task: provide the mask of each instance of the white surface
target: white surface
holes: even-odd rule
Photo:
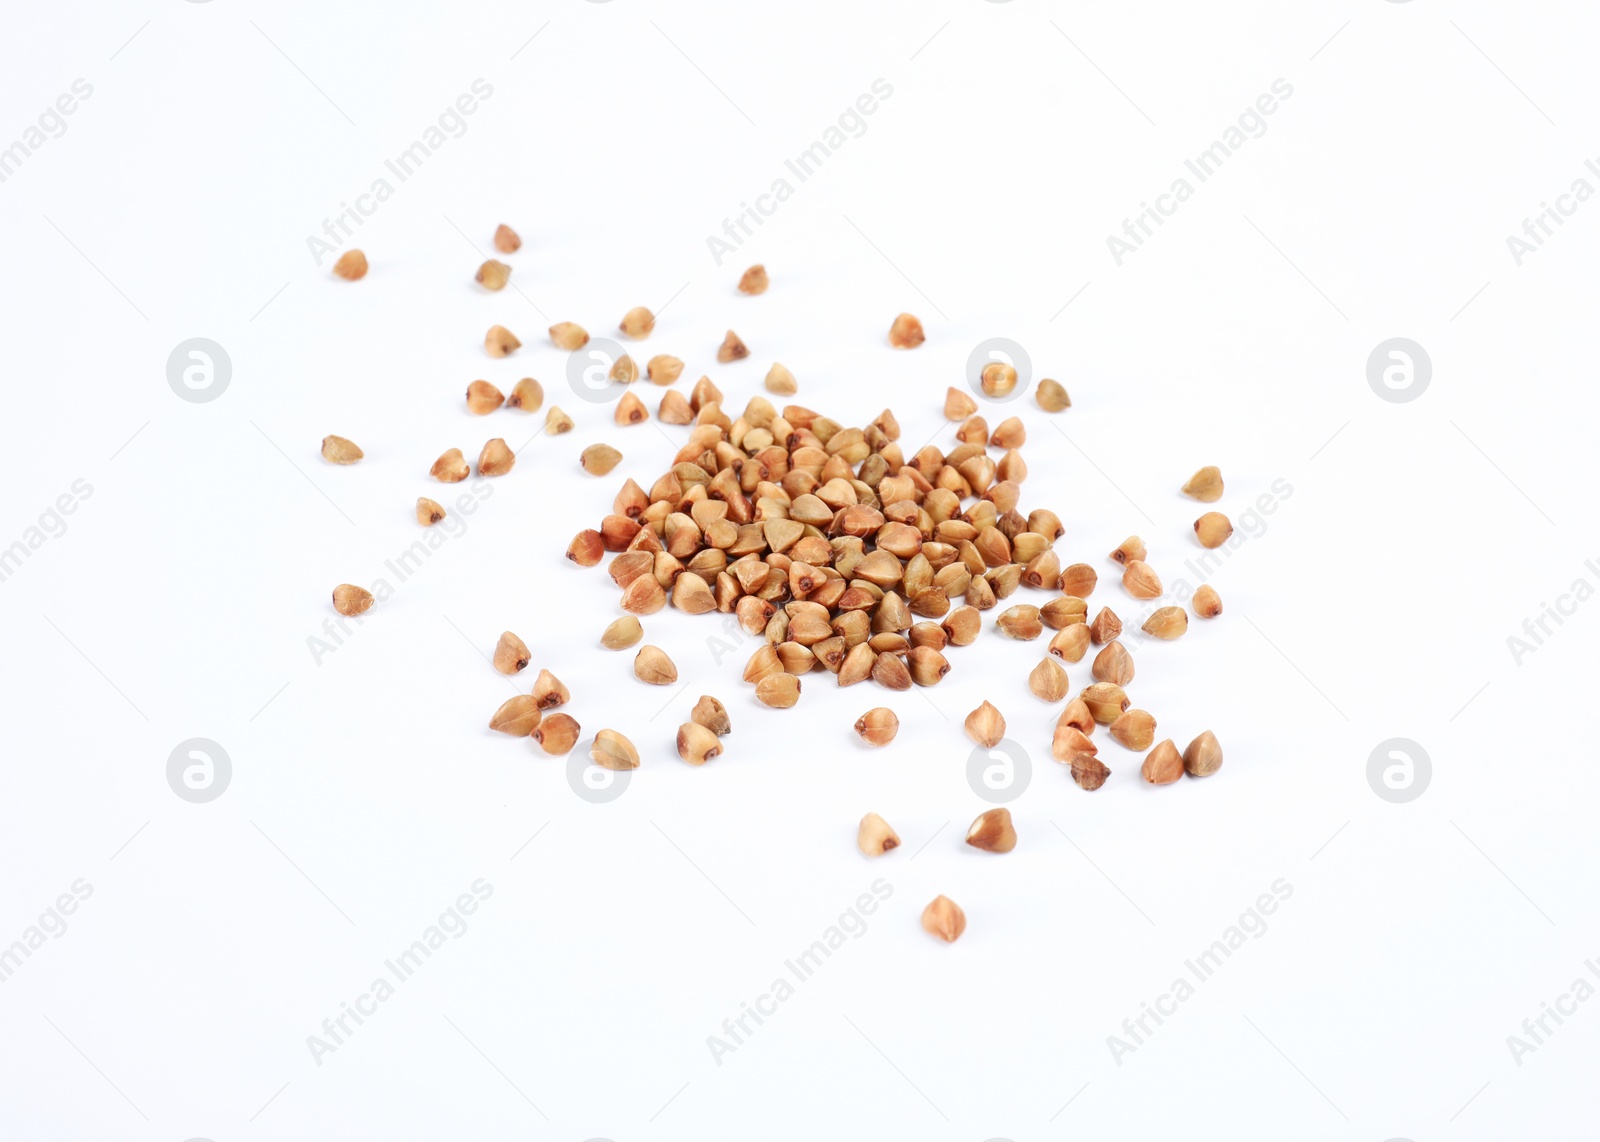
[[[1576,178],[1593,146],[1595,13],[1583,4],[1241,4],[1113,9],[1054,4],[722,5],[242,5],[20,5],[6,13],[0,139],[15,139],[78,76],[94,93],[0,190],[7,330],[7,545],[79,478],[94,491],[0,589],[9,733],[0,817],[0,941],[13,941],[79,877],[94,893],[0,988],[0,1134],[23,1139],[1002,1137],[1403,1139],[1576,1137],[1600,1030],[1591,1001],[1518,1066],[1505,1039],[1568,989],[1597,950],[1590,606],[1517,666],[1505,641],[1600,556],[1588,494],[1596,205],[1588,204],[1519,268],[1504,240]],[[1137,758],[1106,742],[1114,779],[1089,796],[1047,757],[1051,714],[1023,685],[1041,649],[985,635],[933,691],[837,690],[816,674],[793,712],[765,711],[706,643],[721,621],[663,612],[645,628],[680,664],[683,692],[645,690],[595,639],[617,609],[609,577],[561,558],[571,534],[598,521],[623,477],[654,478],[684,430],[619,427],[571,395],[542,329],[564,319],[604,333],[629,306],[667,304],[644,353],[675,352],[742,406],[774,359],[796,372],[802,403],[858,424],[891,405],[909,446],[951,439],[939,403],[980,339],[1014,337],[1074,398],[1057,419],[1016,402],[1030,432],[1025,503],[1062,514],[1062,551],[1106,575],[1090,602],[1133,614],[1103,554],[1136,531],[1169,584],[1195,550],[1180,482],[1203,462],[1223,466],[1232,515],[1282,478],[1294,492],[1214,578],[1228,610],[1175,643],[1138,649],[1133,695],[1180,744],[1209,726],[1227,750],[1219,776],[1153,790],[1137,782]],[[534,436],[543,417],[465,414],[464,384],[533,374],[579,427],[532,443],[456,538],[319,665],[308,650],[338,581],[369,583],[418,536],[410,507],[439,451]],[[624,797],[603,806],[573,796],[561,763],[483,729],[511,688],[479,657],[512,628],[571,686],[581,723],[628,732],[647,757]],[[481,76],[494,95],[360,230],[373,272],[350,286],[314,265],[305,241]],[[990,697],[1036,762],[1009,856],[969,852],[963,714]],[[1281,76],[1295,92],[1247,145],[1120,268],[1105,242]],[[1120,1067],[1106,1042],[1279,877],[1294,891],[1252,941]],[[894,891],[867,926],[719,1067],[705,1043],[880,876]],[[894,95],[720,268],[704,241],[881,77]],[[494,888],[468,925],[319,1067],[305,1044],[480,877]],[[1364,377],[1372,346],[1401,335],[1427,347],[1433,385],[1412,404],[1379,401]],[[226,346],[235,375],[215,403],[183,403],[165,383],[168,352],[195,335]],[[197,735],[227,748],[233,784],[210,805],[186,804],[165,783],[167,753]],[[1366,782],[1372,747],[1399,735],[1426,747],[1435,775],[1419,800],[1389,805]],[[672,755],[672,732],[700,692],[719,694],[735,720],[727,755],[696,771]],[[484,295],[470,278],[499,221],[522,232],[512,292]],[[968,933],[948,948],[920,931],[917,913],[938,892],[966,907]],[[907,844],[877,863],[854,851],[854,822],[881,811]],[[900,739],[869,753],[849,726],[877,703],[900,712]],[[888,350],[883,332],[901,309],[921,315],[930,341],[911,354]],[[627,458],[603,481],[577,470],[579,450],[604,439]],[[316,452],[330,431],[358,440],[368,459],[333,469]],[[527,342],[512,360],[486,360],[481,334],[501,321]],[[773,273],[768,295],[747,300],[732,285],[758,259]],[[755,355],[726,368],[712,354],[730,326]]]

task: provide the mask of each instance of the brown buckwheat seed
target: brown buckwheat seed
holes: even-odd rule
[[[801,682],[798,676],[785,672],[765,676],[756,684],[755,693],[757,700],[770,707],[783,709],[792,707],[797,703],[801,689]]]
[[[1064,387],[1057,381],[1050,379],[1042,379],[1036,389],[1036,401],[1040,408],[1048,412],[1058,412],[1071,406],[1070,398]]]
[[[1125,691],[1118,685],[1111,683],[1096,683],[1082,690],[1080,697],[1097,723],[1109,725],[1129,707],[1130,703]]]
[[[1009,810],[1003,807],[988,810],[975,819],[969,828],[966,837],[966,844],[982,851],[1001,853],[1013,851],[1017,842],[1017,836]]]
[[[516,253],[520,248],[522,243],[518,233],[505,224],[498,225],[493,237],[493,243],[498,252],[505,253]]]
[[[955,902],[940,894],[925,907],[920,918],[923,929],[947,943],[952,943],[964,933],[966,926],[966,918],[962,909]]]
[[[1153,741],[1157,722],[1148,712],[1137,709],[1129,709],[1123,713],[1110,723],[1108,731],[1113,738],[1127,749],[1137,751],[1148,749]]]
[[[493,358],[504,358],[519,349],[522,343],[509,329],[500,325],[493,325],[486,333],[484,343],[487,354]]]
[[[975,413],[978,406],[970,394],[963,390],[953,387],[948,387],[942,412],[947,420],[957,422],[964,421]]]
[[[792,372],[780,363],[774,363],[764,379],[764,386],[767,391],[780,395],[793,395],[797,390],[797,383]]]
[[[331,463],[342,465],[354,464],[363,458],[364,454],[361,448],[348,439],[333,434],[322,438],[321,451],[323,458]]]
[[[545,432],[549,435],[561,435],[573,429],[573,421],[566,413],[557,406],[552,406],[547,412]]]
[[[1197,470],[1184,485],[1182,490],[1185,494],[1203,502],[1214,502],[1221,498],[1224,489],[1223,480],[1219,468],[1208,465]]]
[[[757,264],[748,268],[743,274],[738,284],[738,288],[741,292],[752,296],[764,293],[770,284],[767,272],[762,264]]]
[[[557,348],[567,351],[573,351],[588,343],[589,335],[581,326],[571,322],[560,322],[550,327],[548,331],[551,341]]]
[[[492,717],[488,727],[492,730],[514,736],[530,736],[541,722],[542,712],[532,697],[528,695],[517,695],[501,705]]]
[[[1053,658],[1047,657],[1042,659],[1030,673],[1028,680],[1029,689],[1035,696],[1048,703],[1058,702],[1065,697],[1069,688],[1067,673]]]
[[[1197,539],[1204,548],[1213,549],[1225,542],[1232,534],[1234,529],[1227,516],[1219,512],[1207,512],[1198,518],[1193,525]]]
[[[1152,613],[1142,626],[1142,630],[1154,637],[1166,640],[1174,640],[1186,632],[1188,620],[1183,608],[1176,606],[1166,606],[1158,609]]]
[[[679,756],[689,764],[697,766],[702,765],[723,753],[719,737],[710,729],[694,721],[681,724],[677,732],[676,745]]]
[[[643,633],[641,625],[637,617],[629,615],[615,620],[607,626],[601,637],[601,645],[608,650],[619,650],[628,648],[638,643]]]
[[[586,472],[596,476],[603,476],[612,471],[622,458],[622,453],[606,444],[594,444],[584,449],[580,456],[580,464]]]
[[[868,711],[857,720],[854,727],[858,735],[868,744],[874,746],[886,745],[893,740],[897,733],[899,726],[897,715],[889,708],[879,707]]]
[[[541,669],[532,688],[531,694],[541,709],[549,709],[563,704],[570,700],[570,693],[567,687],[547,669]]]
[[[499,291],[508,283],[511,272],[510,266],[496,260],[491,259],[482,263],[476,272],[475,280],[486,289],[493,291]]]
[[[678,676],[675,665],[667,654],[659,648],[651,645],[645,645],[637,652],[634,664],[634,672],[640,680],[653,685],[666,685],[676,681]]]
[[[1081,622],[1062,628],[1049,642],[1049,653],[1066,661],[1075,663],[1081,661],[1085,655],[1090,641],[1090,628]]]
[[[1145,759],[1141,768],[1141,773],[1145,781],[1152,784],[1167,784],[1177,781],[1184,773],[1184,761],[1172,741],[1168,738],[1155,747]]]
[[[964,721],[964,728],[971,739],[986,749],[991,749],[1005,738],[1006,722],[1000,711],[986,700],[969,714]]]
[[[585,529],[577,534],[569,546],[566,556],[580,567],[591,567],[597,565],[603,556],[605,549],[604,540],[600,532],[593,529]]]
[[[1154,570],[1142,561],[1132,560],[1127,564],[1122,580],[1125,590],[1135,598],[1146,600],[1159,597],[1162,593],[1162,585]]]
[[[925,335],[922,325],[918,318],[907,313],[901,313],[894,319],[889,332],[889,341],[892,347],[899,349],[912,349],[924,343]]]
[[[466,392],[466,404],[468,411],[476,415],[486,415],[500,408],[505,402],[505,398],[499,389],[486,380],[474,380],[468,386]]]
[[[725,364],[748,357],[751,351],[733,330],[728,330],[722,343],[717,351],[716,357],[719,362]]]
[[[499,638],[493,654],[492,662],[496,670],[507,675],[518,673],[526,667],[531,659],[531,654],[525,642],[513,632],[505,631]]]
[[[613,730],[603,728],[597,734],[590,748],[590,758],[596,765],[613,770],[631,770],[639,767],[640,759],[637,749],[627,737]]]
[[[618,425],[627,426],[642,423],[650,418],[648,410],[637,394],[630,391],[625,393],[618,401],[614,411],[614,420]]]
[[[495,438],[488,441],[483,447],[478,460],[478,470],[480,475],[494,477],[502,475],[512,470],[516,459],[515,454],[511,451],[503,438]]]
[[[333,607],[340,615],[353,616],[362,614],[374,605],[375,599],[371,592],[352,584],[337,585],[332,594]]]
[[[656,355],[647,362],[646,373],[649,380],[658,385],[670,385],[678,379],[684,367],[683,360],[669,355]]]
[[[581,732],[580,724],[569,715],[564,713],[559,713],[543,718],[531,736],[548,755],[562,755],[570,752],[575,745]]]
[[[878,814],[870,812],[861,819],[858,828],[857,844],[860,851],[870,857],[880,856],[900,846],[901,840],[891,826]]]
[[[1223,608],[1219,595],[1208,583],[1197,589],[1193,597],[1192,603],[1195,614],[1199,617],[1205,619],[1213,618],[1222,612]]]
[[[445,509],[434,500],[424,497],[419,497],[416,503],[416,516],[418,523],[424,526],[430,526],[445,518]]]
[[[1116,614],[1108,608],[1102,608],[1093,621],[1089,625],[1089,633],[1092,641],[1097,645],[1102,645],[1118,637],[1122,630],[1122,623]]]
[[[1113,640],[1105,645],[1097,655],[1092,664],[1092,675],[1097,681],[1125,687],[1133,679],[1135,670],[1132,658],[1120,642]]]
[[[639,340],[648,337],[655,327],[655,317],[648,308],[640,306],[631,309],[625,313],[619,324],[619,329],[629,338]]]
[[[702,695],[692,710],[690,717],[693,722],[704,727],[717,736],[725,736],[731,732],[731,724],[727,710],[719,700],[708,695]]]
[[[1021,640],[1031,640],[1036,638],[1042,633],[1043,625],[1038,607],[1023,604],[1011,607],[1003,612],[996,621],[996,625],[1000,632],[1010,638]]]
[[[980,376],[980,386],[986,395],[994,399],[999,399],[1007,396],[1014,390],[1018,380],[1017,370],[1006,362],[992,361],[982,369]]]
[[[1110,558],[1115,562],[1125,566],[1132,561],[1144,561],[1147,555],[1146,544],[1137,536],[1130,536],[1117,548],[1110,553]]]
[[[1222,751],[1214,734],[1209,730],[1200,734],[1188,745],[1183,754],[1184,765],[1187,772],[1193,777],[1205,777],[1217,772],[1223,761]]]
[[[453,483],[465,480],[470,474],[470,468],[460,449],[450,448],[435,461],[430,470],[430,475],[440,482]]]
[[[1086,791],[1095,791],[1101,788],[1110,775],[1110,769],[1093,754],[1081,753],[1073,756],[1070,761],[1070,772],[1075,783]]]
[[[359,280],[365,276],[368,271],[368,263],[366,257],[360,249],[352,249],[341,255],[336,261],[333,267],[333,273],[342,279],[349,281]]]

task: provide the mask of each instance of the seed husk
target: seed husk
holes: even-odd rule
[[[569,546],[566,557],[581,567],[592,567],[599,563],[605,551],[604,539],[600,532],[593,529],[585,529],[577,534]]]
[[[1086,736],[1092,734],[1096,723],[1086,704],[1081,698],[1073,698],[1065,707],[1058,721],[1058,725],[1068,725],[1074,727]]]
[[[693,422],[694,414],[687,399],[679,392],[672,390],[663,394],[658,410],[658,417],[663,423],[677,425],[687,425]]]
[[[425,497],[419,497],[416,503],[416,516],[418,523],[424,526],[430,526],[445,518],[445,510],[440,504],[433,500]]]
[[[1144,600],[1158,598],[1162,593],[1162,586],[1158,576],[1149,565],[1139,560],[1131,560],[1127,565],[1122,578],[1123,586],[1132,597]]]
[[[332,271],[337,277],[349,281],[356,281],[362,279],[368,271],[368,263],[366,257],[360,249],[352,249],[339,256],[334,265]]]
[[[1145,543],[1137,536],[1129,536],[1123,543],[1110,553],[1110,557],[1114,562],[1126,566],[1129,562],[1145,560],[1147,552]]]
[[[1016,369],[1006,362],[993,361],[984,367],[980,374],[980,386],[986,395],[994,399],[1004,398],[1014,390],[1019,378]]]
[[[920,918],[923,929],[947,943],[952,943],[964,933],[966,926],[966,918],[962,909],[946,896],[939,895],[925,907]]]
[[[575,745],[581,732],[581,727],[576,720],[566,713],[559,713],[543,718],[532,734],[533,738],[546,753],[552,755],[563,755],[571,751]]]
[[[627,737],[613,730],[603,728],[597,734],[589,749],[590,759],[597,765],[610,770],[631,770],[639,767],[640,759],[637,749]]]
[[[498,639],[493,655],[492,662],[496,670],[507,675],[518,673],[526,667],[531,659],[531,654],[525,642],[513,632],[505,631]]]
[[[430,469],[430,476],[441,482],[453,483],[465,480],[470,474],[470,468],[460,449],[452,448],[441,454]]]
[[[493,243],[497,251],[504,253],[515,253],[520,249],[522,242],[516,231],[504,224],[498,225],[493,237]]]
[[[1097,655],[1092,664],[1092,675],[1097,681],[1125,687],[1132,680],[1135,672],[1134,664],[1131,656],[1120,642],[1113,640],[1105,645]]]
[[[638,643],[642,636],[642,626],[636,616],[628,615],[615,620],[607,626],[601,637],[601,645],[608,650],[619,650],[628,648]]]
[[[1184,775],[1184,760],[1171,740],[1167,739],[1156,746],[1146,757],[1141,767],[1141,774],[1146,782],[1153,784],[1168,784],[1176,781]]]
[[[691,711],[690,720],[705,728],[718,737],[731,733],[731,724],[727,710],[719,700],[709,695],[702,695]]]
[[[1096,683],[1082,690],[1080,697],[1097,723],[1109,725],[1129,707],[1130,703],[1125,691],[1118,685],[1110,683]]]
[[[1206,584],[1197,589],[1192,600],[1193,609],[1196,616],[1205,619],[1213,618],[1222,612],[1223,608],[1219,595],[1210,585]]]
[[[551,436],[564,434],[573,428],[573,421],[566,413],[557,406],[553,406],[547,411],[545,432]]]
[[[1067,694],[1069,687],[1067,673],[1053,658],[1045,657],[1031,671],[1028,678],[1029,689],[1035,696],[1048,703],[1052,703],[1062,700]]]
[[[512,470],[516,459],[515,455],[509,448],[503,438],[495,438],[488,441],[483,447],[478,460],[478,470],[480,475],[494,477],[502,475]]]
[[[678,675],[676,667],[668,655],[658,647],[646,644],[638,651],[634,663],[634,673],[640,680],[653,685],[668,685],[677,680]]]
[[[1010,852],[1016,847],[1017,835],[1008,809],[1001,807],[986,811],[978,816],[969,827],[966,837],[966,844],[982,851],[1000,853]]]
[[[1183,754],[1184,767],[1192,777],[1204,777],[1214,774],[1222,766],[1223,758],[1221,748],[1214,734],[1209,730],[1203,732],[1190,742]]]
[[[618,425],[627,426],[641,423],[649,419],[648,411],[642,400],[634,393],[630,391],[624,394],[618,402],[614,411],[614,420]]]
[[[738,288],[741,292],[752,296],[764,293],[770,284],[767,272],[763,264],[756,264],[748,268],[743,274],[738,284]]]
[[[1129,750],[1138,751],[1148,749],[1153,741],[1157,723],[1153,716],[1144,710],[1129,709],[1112,721],[1108,731],[1114,740]]]
[[[1062,628],[1051,640],[1048,647],[1049,653],[1066,661],[1074,663],[1081,661],[1085,655],[1090,641],[1090,629],[1086,624],[1078,623]]]
[[[967,716],[964,722],[965,731],[972,740],[986,749],[991,749],[1005,738],[1006,722],[1004,717],[997,708],[985,700]]]
[[[1102,608],[1088,628],[1092,641],[1097,645],[1102,645],[1120,636],[1122,629],[1121,621],[1110,608]]]
[[[1222,497],[1224,487],[1221,471],[1215,466],[1208,465],[1197,470],[1184,485],[1182,490],[1185,494],[1203,502],[1214,502]]]
[[[881,746],[889,744],[897,734],[900,722],[894,711],[884,707],[878,707],[868,711],[855,721],[855,731],[868,745]]]
[[[676,745],[679,756],[689,764],[697,766],[702,765],[720,755],[723,751],[718,735],[709,728],[693,721],[681,724],[677,732]]]
[[[570,693],[567,687],[547,669],[541,669],[532,688],[531,694],[542,710],[561,705],[570,700]]]
[[[484,342],[486,351],[491,358],[504,358],[519,349],[522,343],[509,329],[499,324],[490,327],[486,333]]]
[[[1075,783],[1083,790],[1093,792],[1101,788],[1110,775],[1110,770],[1096,755],[1082,753],[1073,755],[1070,761],[1070,773]]]
[[[882,856],[887,852],[899,847],[901,843],[899,836],[878,813],[869,812],[861,820],[858,827],[857,845],[861,852],[870,857]]]
[[[885,651],[877,654],[871,669],[871,676],[877,683],[889,689],[899,691],[908,690],[912,684],[910,672],[904,661],[894,653]]]
[[[619,329],[629,338],[639,340],[646,338],[653,331],[655,324],[655,317],[649,309],[638,305],[625,313],[619,324]]]
[[[507,284],[511,275],[511,267],[504,263],[493,259],[482,262],[475,275],[475,280],[486,289],[493,291],[499,291]]]
[[[491,730],[513,736],[530,736],[540,723],[543,714],[531,695],[518,695],[504,702],[492,716],[489,726]]]
[[[889,341],[892,347],[899,349],[912,349],[925,342],[925,334],[920,320],[914,316],[907,313],[901,313],[894,319],[889,332]]]
[[[576,323],[568,322],[560,322],[550,327],[548,333],[552,342],[557,348],[567,351],[573,351],[588,343],[589,336],[585,329]]]
[[[1000,632],[1010,638],[1021,640],[1031,640],[1039,636],[1043,629],[1039,608],[1025,604],[1011,607],[1001,613],[996,621],[996,625]]]
[[[1066,390],[1059,382],[1047,378],[1040,381],[1035,394],[1038,406],[1048,412],[1057,412],[1071,406],[1070,398]]]
[[[363,458],[364,454],[361,448],[348,439],[333,434],[323,438],[321,446],[321,454],[328,462],[340,465],[354,464]]]
[[[606,444],[594,444],[584,449],[580,456],[580,463],[586,472],[596,476],[606,476],[622,460],[622,453]]]
[[[375,599],[372,593],[356,585],[346,583],[336,586],[332,593],[332,599],[335,610],[342,615],[353,616],[362,614],[374,605]]]
[[[770,707],[783,709],[792,707],[797,703],[801,689],[801,680],[797,675],[785,672],[765,676],[756,684],[755,693],[757,700]]]
[[[623,354],[613,364],[608,374],[609,379],[617,383],[625,385],[631,384],[638,380],[639,374],[638,367],[631,355]]]
[[[975,414],[978,406],[970,394],[963,390],[953,387],[948,387],[943,409],[946,420],[958,422],[963,421]]]
[[[1165,606],[1152,613],[1142,626],[1144,632],[1154,637],[1165,640],[1173,640],[1184,634],[1188,624],[1187,614],[1181,606]]]
[[[728,330],[722,343],[717,350],[716,358],[721,363],[725,364],[748,357],[751,352],[739,336],[733,330]]]
[[[1204,548],[1213,549],[1226,542],[1233,532],[1233,526],[1227,516],[1219,512],[1207,512],[1194,521],[1194,529],[1197,539]]]
[[[468,411],[476,415],[486,415],[498,409],[505,402],[505,398],[498,388],[486,380],[474,380],[468,386],[466,392],[466,404]]]
[[[797,382],[792,372],[780,363],[774,363],[764,379],[764,387],[770,392],[780,395],[791,395],[797,392]]]
[[[664,386],[674,383],[680,376],[684,367],[684,362],[675,356],[665,355],[656,355],[647,362],[646,373],[649,380],[655,384]]]

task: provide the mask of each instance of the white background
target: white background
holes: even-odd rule
[[[8,7],[0,144],[10,143],[80,76],[94,93],[0,189],[8,474],[0,546],[9,546],[79,478],[94,492],[0,588],[7,734],[0,812],[0,945],[18,938],[79,877],[94,893],[0,988],[0,1135],[8,1139],[547,1138],[1563,1138],[1577,1135],[1600,1034],[1600,1004],[1588,1002],[1519,1066],[1506,1043],[1599,954],[1588,604],[1518,664],[1505,642],[1600,557],[1589,496],[1596,205],[1588,204],[1519,268],[1504,239],[1580,176],[1595,150],[1595,14],[1581,3],[927,4],[261,4],[139,2]],[[1181,482],[1201,463],[1221,465],[1234,518],[1280,479],[1294,491],[1212,579],[1228,609],[1175,643],[1138,646],[1133,696],[1179,744],[1210,727],[1228,758],[1218,776],[1152,789],[1107,738],[1113,779],[1091,796],[1048,757],[1052,714],[1023,684],[1041,650],[985,633],[936,689],[896,693],[809,676],[798,708],[766,711],[708,644],[722,620],[663,611],[644,626],[679,664],[682,689],[646,689],[596,638],[618,611],[610,578],[563,560],[571,534],[600,520],[622,478],[655,479],[685,430],[627,427],[573,395],[543,328],[570,319],[603,334],[634,304],[662,311],[642,356],[674,352],[742,407],[775,359],[800,378],[799,401],[855,425],[892,406],[907,448],[952,441],[939,406],[978,341],[1009,336],[1073,394],[1063,415],[1014,402],[1029,431],[1024,502],[1062,515],[1061,552],[1103,572],[1091,603],[1135,615],[1104,553],[1137,532],[1169,585],[1196,551]],[[483,660],[506,628],[557,674],[584,729],[618,728],[646,757],[622,798],[596,806],[573,795],[563,762],[484,728],[513,687]],[[523,450],[460,534],[320,663],[311,653],[337,582],[371,583],[419,534],[411,510],[435,455],[495,436]],[[373,271],[358,285],[335,281],[305,243],[479,77],[494,95],[359,231]],[[963,829],[985,805],[967,785],[961,717],[988,697],[1035,761],[1009,856],[967,850]],[[1120,268],[1105,241],[1281,77],[1295,92],[1244,147]],[[320,1066],[305,1043],[479,877],[494,894],[442,950]],[[881,876],[894,890],[867,926],[720,1066],[706,1043]],[[1280,877],[1293,897],[1135,1053],[1113,1061],[1110,1037]],[[705,242],[881,77],[894,95],[721,266]],[[542,415],[465,413],[465,383],[534,375],[578,423],[569,436],[539,437]],[[225,346],[234,376],[214,403],[185,403],[166,384],[167,354],[196,335]],[[1372,347],[1400,335],[1426,347],[1433,383],[1414,403],[1379,400],[1365,378]],[[215,802],[190,805],[167,786],[167,754],[192,736],[226,748],[234,776]],[[1432,783],[1407,805],[1374,794],[1367,757],[1387,738],[1411,738],[1432,757]],[[671,737],[701,692],[729,705],[727,754],[699,770],[677,760]],[[486,294],[471,279],[500,221],[521,231],[512,290]],[[939,892],[966,908],[967,935],[946,947],[920,930],[917,914]],[[890,819],[906,846],[876,863],[855,851],[854,824],[869,809]],[[902,717],[893,746],[869,752],[849,727],[877,703]],[[902,309],[922,316],[928,344],[897,354],[884,333]],[[576,456],[599,440],[626,454],[608,479],[582,474]],[[360,442],[367,460],[335,469],[317,455],[328,432]],[[482,331],[499,321],[527,343],[511,360],[486,359]],[[713,351],[731,326],[754,356],[718,367]],[[733,284],[759,259],[774,285],[752,300]]]

